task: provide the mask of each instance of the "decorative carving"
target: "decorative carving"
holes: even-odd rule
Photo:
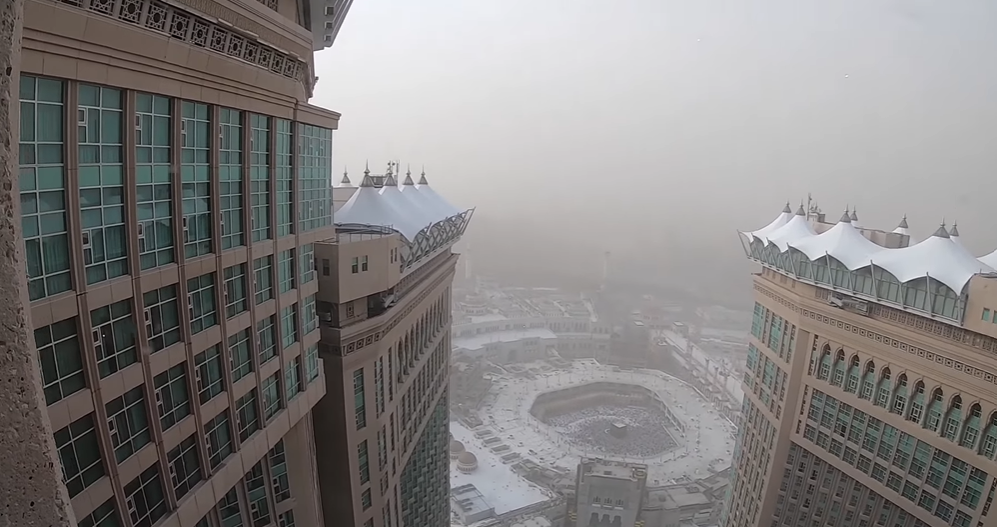
[[[301,82],[307,87],[312,86],[308,65],[296,57],[282,53],[262,42],[255,42],[243,35],[222,26],[200,18],[193,14],[155,0],[87,0],[59,0],[64,4],[134,24],[182,40],[188,44],[236,58],[272,72]],[[254,33],[264,40],[287,49],[292,49],[301,47],[261,25],[240,16],[215,2],[199,0],[180,0],[184,3],[202,12],[230,23],[234,26]],[[268,5],[272,0],[262,2]]]
[[[949,356],[925,350],[915,345],[879,333],[867,328],[843,321],[800,307],[772,291],[755,283],[754,289],[760,293],[801,316],[841,330],[850,332],[864,338],[928,360],[966,375],[997,385],[997,377],[994,372],[974,367]],[[971,339],[971,344],[957,339],[959,333],[953,332],[951,340],[986,351],[982,345],[983,339]],[[884,311],[892,309],[884,306],[873,306],[874,312],[877,307],[884,309],[882,318],[897,323],[903,323],[898,315],[891,316]],[[897,310],[893,310],[907,317],[908,322],[903,324],[917,329],[918,323],[909,318],[924,318]],[[935,321],[927,320],[918,324],[923,328],[928,328],[928,323],[945,325]],[[944,337],[945,333],[937,334],[933,330],[927,332]],[[951,328],[963,333],[968,333],[958,328]],[[982,344],[976,347],[975,342]]]

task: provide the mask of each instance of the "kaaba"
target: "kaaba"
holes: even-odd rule
[[[612,424],[610,428],[610,434],[617,438],[621,438],[627,436],[627,425],[624,423],[618,422]]]

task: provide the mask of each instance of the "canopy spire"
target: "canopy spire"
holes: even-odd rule
[[[960,236],[957,225],[957,221],[953,221],[952,227],[949,231],[950,236],[953,237],[958,237]]]
[[[790,206],[790,202],[788,200],[782,212],[791,214],[792,212],[792,210]]]
[[[945,238],[950,238],[949,232],[946,228],[946,224],[943,218],[943,220],[939,227],[933,235],[938,237]]]
[[[346,186],[351,185],[351,182],[348,176],[348,171],[346,167],[344,165],[343,179],[342,177],[341,184],[342,186]]]
[[[857,207],[853,207],[851,213],[850,220],[854,223],[858,221],[857,211]]]
[[[847,205],[846,208],[843,214],[839,220],[839,224],[841,222],[847,223],[851,223],[851,220],[849,212]]]
[[[902,229],[906,229],[910,227],[908,227],[907,218],[906,214],[904,214],[898,226],[898,228]]]
[[[423,164],[421,175],[421,177],[419,181],[419,185],[428,185],[428,181],[426,177],[426,174],[424,165]]]

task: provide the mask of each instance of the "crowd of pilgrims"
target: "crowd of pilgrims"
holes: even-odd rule
[[[544,421],[576,446],[586,450],[593,449],[613,456],[646,458],[658,455],[676,446],[675,441],[666,429],[672,426],[665,414],[656,409],[628,406],[594,406],[549,417]],[[614,436],[610,431],[616,423],[626,425],[626,433],[621,437]]]

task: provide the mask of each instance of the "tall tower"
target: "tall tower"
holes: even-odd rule
[[[318,499],[311,407],[326,393],[315,304],[318,282],[313,260],[316,241],[334,238],[331,195],[332,138],[340,114],[308,104],[317,81],[312,53],[332,45],[351,3],[344,0],[264,0],[232,3],[226,0],[26,0],[19,86],[13,106],[19,107],[20,194],[33,327],[48,416],[75,516],[81,526],[249,525],[316,526],[324,523]],[[31,496],[19,496],[1,506],[29,501]],[[10,489],[0,479],[0,496]]]
[[[850,214],[833,224],[818,224],[801,209],[796,215],[785,212],[763,229],[740,234],[747,256],[763,268],[754,278],[755,303],[744,383],[744,400],[729,494],[722,520],[723,527],[809,526],[997,526],[991,506],[997,481],[997,369],[992,358],[997,349],[997,278],[993,271],[997,253],[977,259],[952,240],[944,227],[915,246],[905,247],[908,234],[855,227]]]
[[[321,269],[316,307],[322,321],[321,353],[330,392],[315,408],[315,441],[320,444],[317,469],[321,485],[321,501],[327,527],[448,527],[450,519],[449,452],[449,360],[451,349],[451,297],[458,256],[450,250],[463,234],[474,211],[457,209],[434,191],[424,176],[417,187],[408,177],[401,186],[391,185],[392,176],[379,188],[368,173],[348,201],[336,213],[337,240],[315,242],[316,257]]]

